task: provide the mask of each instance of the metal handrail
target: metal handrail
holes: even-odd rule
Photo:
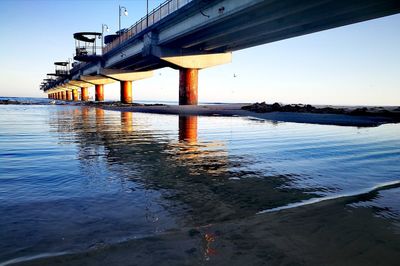
[[[127,29],[117,38],[103,48],[103,54],[104,54],[115,48],[117,46],[121,44],[130,39],[145,29],[159,21],[169,15],[187,4],[194,0],[167,0],[154,9],[147,15],[143,17],[133,25]]]

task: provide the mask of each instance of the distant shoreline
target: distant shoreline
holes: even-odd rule
[[[106,102],[102,103],[92,102],[74,102],[54,101],[49,104],[64,105],[91,106],[108,110],[126,112],[136,112],[162,114],[180,115],[189,116],[195,115],[202,116],[234,116],[254,118],[276,122],[286,122],[303,123],[327,125],[346,126],[365,127],[373,127],[389,123],[400,123],[400,107],[347,107],[343,108],[328,106],[320,106],[316,107],[309,105],[283,105],[276,109],[271,108],[274,105],[268,105],[264,103],[249,104],[243,103],[221,104],[210,104],[194,106],[185,106],[158,104],[122,104],[118,102]],[[44,103],[26,103],[13,100],[0,100],[0,104],[22,105],[26,104],[31,105],[37,104],[44,105]]]
[[[219,104],[217,105],[181,106],[161,105],[126,106],[118,106],[102,105],[101,108],[108,110],[131,112],[137,112],[163,114],[167,114],[184,115],[188,116],[192,115],[209,116],[230,116],[249,117],[277,122],[286,122],[303,123],[327,125],[366,127],[373,127],[389,123],[400,123],[400,112],[387,110],[390,113],[379,115],[356,115],[342,114],[320,113],[296,112],[282,112],[278,111],[268,112],[255,112],[242,109],[243,106],[247,106],[249,104]],[[396,116],[391,115],[395,112]]]

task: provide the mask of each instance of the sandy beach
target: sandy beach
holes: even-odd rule
[[[319,110],[324,110],[328,108],[329,112],[324,112],[290,111],[269,111],[265,112],[257,110],[250,111],[245,107],[259,106],[258,102],[254,104],[244,103],[212,104],[196,105],[187,105],[141,104],[136,103],[128,104],[123,104],[119,102],[83,102],[61,101],[53,100],[48,103],[58,105],[80,105],[96,107],[104,109],[125,112],[135,112],[189,116],[237,116],[270,121],[275,122],[286,122],[303,123],[327,125],[350,126],[361,127],[372,127],[390,123],[396,123],[400,122],[400,107],[394,106],[385,107],[361,106],[334,106],[318,105],[314,106],[308,105],[282,105],[282,107],[306,106]],[[24,102],[12,100],[1,100],[0,104],[25,105],[34,105],[49,104],[42,102]],[[359,115],[356,114],[360,110],[362,110]]]
[[[201,265],[247,265],[250,260],[252,265],[300,265],[340,265],[344,262],[349,265],[396,265],[399,258],[399,241],[390,222],[377,216],[374,209],[370,207],[356,209],[351,205],[377,197],[381,191],[398,187],[398,183],[394,185],[384,186],[364,193],[331,199],[296,208],[262,214],[231,222],[214,224],[193,228],[184,228],[163,233],[157,236],[132,240],[119,244],[107,246],[95,246],[89,251],[82,253],[57,256],[23,262],[18,265]],[[343,248],[343,252],[332,252],[338,245]],[[380,227],[379,234],[368,234],[367,232],[375,230]],[[355,231],[353,224],[364,225]]]
[[[129,106],[116,106],[104,104],[98,106],[104,109],[129,112],[138,112],[164,114],[189,115],[212,116],[239,116],[267,120],[275,122],[287,122],[304,123],[330,125],[349,126],[364,127],[377,126],[382,124],[400,122],[390,117],[383,115],[357,115],[335,114],[304,113],[292,112],[273,112],[259,113],[241,109],[242,107],[250,104],[243,103],[237,103],[235,104],[221,104],[207,105],[189,106],[167,105]],[[393,110],[397,107],[388,107],[388,110]],[[355,109],[360,107],[347,107],[350,109]]]

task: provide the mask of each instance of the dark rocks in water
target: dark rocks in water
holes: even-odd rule
[[[116,101],[114,102],[94,102],[90,101],[92,102],[77,102],[75,103],[80,104],[88,106],[94,106],[99,107],[103,106],[114,107],[126,107],[143,106],[165,106],[165,104],[149,104],[131,103],[124,103]]]
[[[368,110],[369,112],[368,108],[364,107],[362,108],[357,108],[353,110],[352,110],[347,114],[354,115],[364,115],[368,114]]]
[[[278,103],[275,103],[271,105],[267,104],[264,102],[260,103],[256,103],[248,106],[243,106],[242,109],[260,113],[271,112],[315,112],[316,108],[314,106],[310,105],[292,104],[294,105],[282,105]]]
[[[114,102],[94,102],[91,101],[87,102],[71,102],[74,104],[81,104],[87,106],[94,106],[98,107],[105,106],[122,107],[138,106],[142,106],[142,104],[135,103],[131,103],[127,104],[116,101]]]
[[[395,120],[400,120],[400,113],[396,113],[400,110],[400,107],[390,111],[384,108],[380,107],[370,108],[364,107],[353,109],[354,110],[349,109],[328,107],[318,108],[308,104],[307,105],[299,104],[283,105],[276,103],[270,105],[263,102],[261,103],[256,103],[247,106],[243,106],[242,109],[259,113],[276,112],[285,112],[304,113],[327,114],[341,114],[359,116],[381,116],[391,118]]]
[[[6,99],[4,100],[0,100],[0,105],[39,105],[43,103],[37,103],[25,101],[19,101]]]
[[[10,100],[0,100],[0,104],[6,105],[11,104],[15,105],[18,104],[22,104],[21,102]]]

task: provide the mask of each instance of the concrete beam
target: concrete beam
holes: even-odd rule
[[[105,77],[100,75],[90,76],[86,76],[82,75],[80,78],[81,80],[89,82],[96,85],[101,85],[108,84],[116,82],[114,79],[108,78]]]
[[[93,86],[91,85],[93,84],[82,81],[76,80],[71,80],[67,82],[69,83],[68,84],[72,86],[80,88],[83,87],[88,87]]]
[[[196,69],[201,69],[219,65],[229,63],[232,61],[232,53],[221,53],[219,54],[206,54],[200,55],[180,56],[166,57],[160,58],[163,60],[173,64],[181,68]]]
[[[134,72],[127,70],[108,69],[102,68],[99,72],[100,75],[111,78],[112,79],[120,81],[134,81],[152,77],[153,75],[153,71]]]

